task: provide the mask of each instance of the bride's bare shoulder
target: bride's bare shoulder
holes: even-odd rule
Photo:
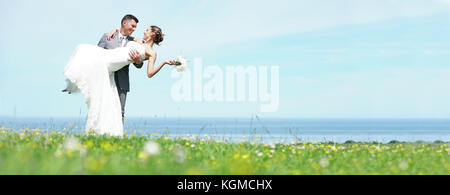
[[[137,38],[133,38],[133,41],[137,42],[141,44],[145,43],[144,42],[143,39]]]
[[[146,48],[145,46],[146,55],[150,58],[156,58],[157,54],[154,50],[147,46]]]

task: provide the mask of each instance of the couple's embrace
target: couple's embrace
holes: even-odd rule
[[[85,97],[86,103],[88,106],[88,114],[86,124],[86,132],[102,135],[123,136],[123,121],[126,97],[129,87],[129,64],[133,63],[135,67],[141,68],[146,60],[148,62],[147,69],[147,75],[150,78],[160,71],[164,65],[179,65],[179,62],[172,60],[167,60],[161,63],[159,67],[155,68],[154,65],[157,58],[157,54],[153,49],[154,44],[158,45],[164,40],[164,35],[159,27],[155,26],[150,26],[144,33],[143,38],[134,38],[130,36],[134,31],[139,21],[134,15],[127,15],[123,17],[120,30],[114,30],[104,35],[101,39],[97,46],[88,44],[84,44],[78,45],[63,71],[67,82],[67,87],[62,91],[70,93],[81,92]]]

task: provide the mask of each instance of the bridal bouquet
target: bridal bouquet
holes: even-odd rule
[[[176,70],[179,72],[183,72],[187,67],[187,60],[182,57],[183,56],[178,56],[176,62]]]

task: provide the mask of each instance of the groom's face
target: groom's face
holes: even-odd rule
[[[128,36],[132,34],[135,30],[137,26],[137,25],[136,21],[132,20],[125,20],[122,25],[122,29],[123,27],[125,34],[126,32],[126,36]]]

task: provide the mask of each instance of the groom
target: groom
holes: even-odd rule
[[[130,35],[135,31],[137,24],[139,21],[135,16],[128,14],[130,15],[126,15],[122,18],[120,31],[118,31],[114,36],[108,37],[106,33],[101,39],[98,44],[98,46],[107,49],[114,49],[120,47],[124,47],[128,42],[133,40],[133,37]],[[122,120],[124,120],[125,106],[127,93],[130,91],[129,82],[129,64],[123,68],[115,72],[115,81],[117,88],[120,100],[122,113]],[[139,69],[143,67],[143,63],[141,59],[141,55],[136,51],[131,51],[129,54],[131,59],[134,61],[134,66]]]

